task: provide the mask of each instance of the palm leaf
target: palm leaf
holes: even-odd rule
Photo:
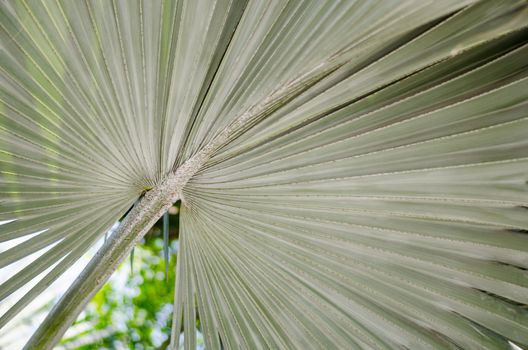
[[[0,299],[12,302],[0,319],[3,327],[82,255],[126,212],[127,216],[28,343],[27,348],[51,348],[94,293],[139,240],[176,199],[183,202],[172,339],[175,348],[183,328],[186,349],[195,348],[195,322],[198,312],[207,348],[506,348],[509,341],[528,345],[528,244],[527,231],[528,127],[528,8],[524,1],[375,1],[60,1],[0,2],[1,57],[0,112],[0,221],[0,242],[30,237],[0,254],[1,268],[37,252],[37,258],[0,284]],[[36,278],[36,283],[22,297],[15,292]]]

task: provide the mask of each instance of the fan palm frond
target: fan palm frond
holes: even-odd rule
[[[171,346],[176,347],[183,328],[186,349],[195,348],[195,325],[198,312],[207,348],[433,348],[502,349],[511,341],[528,345],[528,211],[528,4],[524,1],[205,1],[5,1],[0,3],[0,221],[0,242],[30,237],[0,254],[0,268],[40,251],[40,256],[0,285],[0,301],[18,296],[15,292],[37,277],[41,279],[0,318],[2,327],[78,259],[126,213],[120,225],[28,343],[27,348],[51,348],[86,304],[138,241],[175,201],[182,200],[180,245]]]

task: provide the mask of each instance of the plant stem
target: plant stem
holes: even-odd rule
[[[145,194],[124,219],[118,228],[107,240],[63,296],[53,308],[23,349],[52,349],[60,340],[64,333],[75,320],[88,303],[109,278],[123,260],[128,256],[135,245],[178,198],[181,190],[188,178],[186,173],[191,170],[184,166],[157,187]]]

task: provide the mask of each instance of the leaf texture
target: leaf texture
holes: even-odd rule
[[[0,2],[0,220],[14,220],[0,226],[0,241],[31,237],[0,255],[0,268],[40,251],[38,258],[0,284],[0,300],[10,300],[16,291],[35,278],[41,279],[0,317],[2,327],[59,276],[123,216],[142,193],[154,187],[228,129],[229,133],[186,185],[182,194],[181,231],[172,338],[175,346],[183,329],[186,349],[196,348],[195,327],[198,316],[207,348],[425,349],[429,348],[504,349],[511,342],[528,345],[528,138],[528,8],[524,1],[223,1],[58,1]]]

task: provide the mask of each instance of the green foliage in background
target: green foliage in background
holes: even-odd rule
[[[161,347],[169,337],[171,324],[173,296],[173,288],[175,280],[174,272],[177,258],[174,252],[177,248],[177,241],[172,241],[169,268],[170,273],[167,281],[165,273],[165,263],[163,257],[163,240],[159,238],[147,238],[146,243],[136,246],[132,273],[130,261],[123,263],[116,273],[96,295],[78,320],[74,323],[72,331],[80,330],[77,334],[71,335],[62,340],[61,345],[66,349],[86,350],[105,349],[151,349]]]

